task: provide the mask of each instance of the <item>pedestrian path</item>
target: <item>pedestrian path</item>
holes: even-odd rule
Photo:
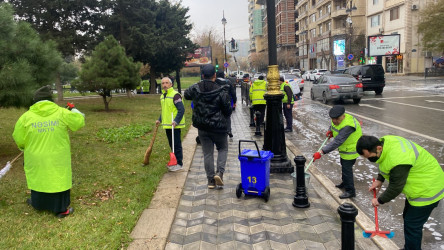
[[[271,197],[267,203],[259,197],[242,195],[239,200],[235,194],[236,187],[240,182],[240,163],[238,159],[238,143],[239,139],[257,140],[260,148],[263,143],[263,137],[254,137],[254,129],[249,127],[249,112],[248,108],[240,106],[233,114],[232,121],[234,138],[229,143],[229,151],[226,170],[224,174],[224,189],[208,189],[206,176],[203,164],[203,155],[201,145],[197,146],[175,217],[166,245],[166,249],[220,249],[340,249],[341,227],[337,212],[323,201],[319,194],[310,186],[307,191],[311,205],[308,209],[298,209],[293,207],[294,190],[290,174],[270,174]],[[362,247],[358,245],[356,249],[377,249],[369,240]],[[242,144],[242,146],[253,149],[255,145]]]
[[[240,139],[256,140],[260,149],[263,144],[263,136],[258,137],[254,135],[255,128],[249,128],[249,108],[239,103],[232,117],[232,126],[234,137],[229,140],[229,150],[226,169],[224,175],[224,188],[208,189],[201,146],[195,144],[196,128],[191,128],[184,142],[184,170],[173,173],[166,173],[149,207],[145,210],[131,235],[134,240],[129,249],[231,249],[341,249],[341,224],[337,209],[339,205],[327,190],[313,176],[307,188],[310,208],[296,208],[292,206],[295,193],[291,174],[270,173],[270,184],[271,194],[268,203],[258,196],[242,196],[239,200],[236,196],[236,187],[241,181],[238,143]],[[380,249],[373,241],[362,237],[363,229],[355,225],[356,249]],[[293,159],[295,154],[301,154],[293,147],[287,148],[288,159]],[[243,144],[243,148],[254,149],[254,145]]]

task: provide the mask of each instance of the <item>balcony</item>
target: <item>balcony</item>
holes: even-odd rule
[[[330,17],[330,13],[327,13],[323,15],[317,19],[317,22],[321,22],[326,19]]]
[[[348,16],[348,13],[346,12],[346,8],[342,8],[338,6],[337,5],[337,9],[333,9],[331,13],[331,17],[334,18],[336,18],[344,16]]]
[[[342,35],[344,35],[346,31],[346,29],[342,27],[340,28],[332,29],[331,32],[331,36]]]

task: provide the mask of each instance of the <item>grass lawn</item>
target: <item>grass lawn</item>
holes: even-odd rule
[[[199,77],[184,77],[179,79],[181,79],[181,89],[183,90],[188,88],[195,83],[199,82],[202,79]]]
[[[156,141],[149,166],[141,166],[145,151],[151,139],[155,121],[160,116],[160,106],[159,95],[138,95],[134,98],[114,97],[110,104],[111,112],[104,112],[104,105],[100,98],[75,100],[76,107],[86,115],[86,126],[79,131],[71,133],[73,184],[71,191],[71,204],[75,209],[75,213],[63,219],[59,219],[49,212],[38,212],[25,203],[30,194],[27,188],[23,167],[23,158],[19,159],[12,168],[0,181],[0,249],[113,249],[126,248],[132,240],[129,235],[144,209],[148,207],[159,182],[166,171],[165,166],[169,159],[170,151],[164,130],[159,128]],[[0,168],[4,167],[7,161],[12,159],[20,153],[11,137],[15,123],[25,109],[0,109]],[[185,102],[187,128],[183,130],[182,135],[186,135],[191,122],[191,110],[189,102]],[[59,106],[64,106],[67,102],[62,102]]]

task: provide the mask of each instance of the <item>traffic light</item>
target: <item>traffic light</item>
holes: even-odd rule
[[[219,67],[218,60],[216,57],[216,62],[215,69],[217,73]]]
[[[232,50],[236,49],[235,46],[235,42],[234,38],[232,38],[230,44],[231,42],[231,46]]]
[[[359,64],[365,64],[365,48],[362,48],[360,51],[360,55]]]

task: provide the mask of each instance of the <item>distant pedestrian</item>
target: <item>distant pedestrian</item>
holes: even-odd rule
[[[358,140],[356,148],[358,153],[372,162],[379,164],[379,173],[377,179],[368,190],[371,191],[376,190],[377,194],[381,189],[382,185],[386,179],[389,183],[386,190],[378,197],[372,199],[372,206],[377,206],[387,203],[397,197],[400,193],[404,193],[406,198],[403,213],[404,226],[405,250],[417,249],[421,249],[422,233],[424,224],[426,223],[433,209],[438,206],[440,200],[444,198],[444,171],[436,159],[426,150],[414,142],[399,136],[387,135],[379,139],[373,136],[363,136]]]
[[[236,90],[229,80],[224,78],[224,71],[220,69],[216,74],[217,79],[216,77],[215,83],[221,86],[221,87],[226,86],[228,87],[228,93],[230,97],[231,105],[232,109],[234,107],[233,105],[234,103],[234,106],[237,101],[236,94]],[[231,114],[227,119],[227,133],[231,139],[233,137],[231,125]]]
[[[162,93],[160,97],[161,107],[161,115],[157,121],[156,120],[156,125],[161,124],[165,130],[171,150],[172,148],[172,129],[174,125],[174,151],[177,161],[177,165],[172,166],[168,167],[169,171],[177,171],[183,169],[183,157],[181,137],[181,128],[185,128],[185,115],[184,117],[185,109],[182,100],[181,94],[174,90],[172,80],[168,77],[164,77],[161,81],[162,89]]]
[[[283,92],[284,96],[282,100],[283,108],[283,113],[286,120],[286,127],[283,132],[292,132],[292,122],[293,120],[292,115],[292,111],[294,103],[294,98],[293,93],[289,84],[285,82],[284,78],[281,76],[279,80],[280,84],[280,90]]]
[[[361,127],[359,121],[352,116],[345,113],[345,108],[341,105],[337,105],[330,109],[329,114],[332,122],[330,128],[326,133],[327,137],[334,137],[334,140],[321,149],[321,152],[316,152],[313,156],[314,160],[320,159],[322,154],[326,154],[338,148],[340,156],[340,161],[342,168],[342,182],[335,186],[340,189],[344,188],[345,192],[339,196],[340,199],[351,198],[356,196],[353,177],[353,167],[359,155],[356,151],[356,144],[358,140],[362,135]]]
[[[254,81],[249,90],[249,97],[255,111],[255,112],[259,111],[260,113],[259,117],[256,117],[257,121],[259,124],[263,124],[265,115],[266,103],[264,96],[267,90],[267,84],[265,80],[263,75],[260,75],[257,80]]]
[[[75,108],[71,107],[71,110],[60,107],[52,101],[52,92],[50,86],[44,86],[36,91],[33,98],[34,104],[19,119],[14,127],[13,137],[19,149],[24,151],[24,168],[28,187],[31,191],[31,198],[26,202],[37,210],[47,210],[53,212],[57,216],[62,218],[73,213],[74,209],[70,205],[70,190],[72,186],[71,153],[69,135],[69,130],[76,131],[85,125],[85,119],[83,114]]]
[[[216,77],[215,67],[211,65],[206,65],[202,67],[202,74],[203,80],[193,85],[184,92],[184,95],[187,100],[192,100],[194,105],[192,118],[194,127],[198,128],[198,135],[202,146],[204,157],[204,164],[208,182],[208,188],[213,189],[216,185],[223,186],[223,175],[225,171],[228,150],[227,129],[227,121],[232,111],[230,103],[230,98],[228,94],[228,86],[222,87],[215,83]],[[218,151],[216,174],[214,167],[214,144]]]

